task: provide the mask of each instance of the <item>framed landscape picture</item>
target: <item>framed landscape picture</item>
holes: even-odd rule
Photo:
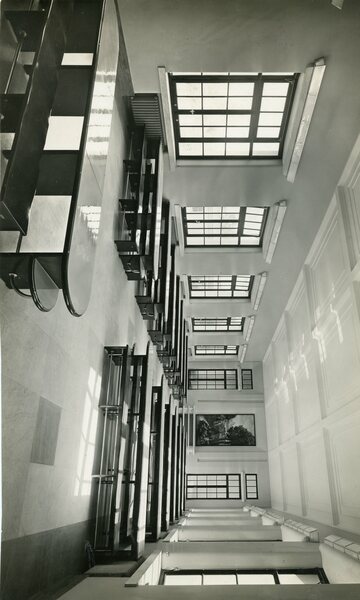
[[[256,446],[255,423],[255,414],[204,414],[202,415],[196,415],[196,446]]]

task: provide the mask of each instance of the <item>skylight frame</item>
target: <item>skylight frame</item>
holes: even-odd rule
[[[181,209],[185,248],[232,248],[236,247],[247,248],[261,248],[268,215],[269,207],[257,206],[215,206],[211,207],[207,206],[197,207],[186,206]]]
[[[284,141],[299,73],[280,74],[272,73],[236,74],[232,73],[216,74],[207,73],[177,74],[171,73],[169,77],[169,83],[174,131],[176,158],[186,160],[225,160],[242,159],[251,160],[282,159]],[[258,127],[268,127],[272,125],[260,123],[260,112],[282,115],[281,120],[275,120],[278,124],[272,127],[279,129],[277,137],[257,137]],[[282,96],[276,94],[265,96],[274,100],[272,111],[260,111],[264,91],[269,91],[263,85],[273,83],[283,84],[288,83],[287,94]],[[211,93],[210,84],[226,84],[227,95],[217,96]],[[193,84],[194,95],[179,95],[177,84]],[[275,144],[273,151],[265,154],[255,154],[260,149],[253,144]],[[244,94],[236,96],[228,93],[237,89],[229,87],[235,84],[243,84]],[[179,144],[201,144],[196,154],[194,146],[185,153]],[[221,98],[223,108],[210,108],[214,98]],[[285,98],[284,107],[275,111],[276,98]],[[212,125],[207,115],[226,116]],[[193,137],[182,137],[181,127],[194,130],[186,134],[194,133]],[[242,152],[235,148],[229,144],[243,144]],[[189,115],[202,117],[190,120],[193,124],[189,125]],[[242,119],[232,119],[228,119],[235,115],[244,115]],[[251,106],[243,99],[252,98]],[[233,105],[238,104],[237,109],[228,105],[231,100]],[[218,132],[210,132],[213,127],[218,127]],[[253,83],[253,93],[250,92],[251,87],[245,88]],[[238,132],[234,131],[236,127],[242,128]],[[214,146],[210,144],[218,144],[218,151]],[[239,133],[238,137],[233,137],[235,133]],[[250,95],[245,95],[246,89]],[[217,138],[214,133],[220,133]],[[194,98],[201,99],[195,102]],[[199,129],[203,130],[200,136]],[[270,133],[265,130],[261,133]]]
[[[237,345],[233,345],[211,344],[198,344],[194,346],[195,356],[238,356],[239,346]]]
[[[219,317],[211,318],[192,317],[192,331],[195,333],[205,333],[234,332],[243,332],[245,321],[245,317],[227,317],[223,318]]]
[[[188,275],[188,282],[190,299],[199,300],[215,299],[226,300],[250,300],[252,288],[254,281],[254,275]]]

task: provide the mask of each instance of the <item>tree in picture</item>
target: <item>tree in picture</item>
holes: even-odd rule
[[[234,414],[207,414],[196,416],[196,445],[201,446],[256,446],[255,429],[255,418],[253,414],[246,414],[242,415]]]

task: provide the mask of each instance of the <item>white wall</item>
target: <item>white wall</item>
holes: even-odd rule
[[[360,383],[359,256],[360,234],[359,143],[357,143],[343,176],[283,314],[264,359],[265,406],[268,438],[272,507],[357,533],[360,533]]]
[[[237,414],[255,414],[256,447],[191,447],[188,453],[186,469],[188,474],[225,473],[257,473],[258,479],[259,499],[251,502],[263,506],[270,506],[270,494],[267,447],[262,374],[261,363],[244,363],[240,365],[238,361],[226,359],[222,361],[205,361],[197,359],[189,362],[189,368],[238,368],[238,383],[241,385],[241,368],[251,368],[253,372],[253,390],[246,391],[238,390],[218,390],[188,391],[188,401],[194,410],[194,414]],[[236,506],[242,506],[246,500],[244,485],[242,485],[242,500],[188,500],[186,504],[187,508],[205,507],[230,508]]]

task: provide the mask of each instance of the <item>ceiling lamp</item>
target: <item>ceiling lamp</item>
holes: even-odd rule
[[[246,318],[246,329],[244,333],[244,338],[245,342],[248,342],[251,336],[254,324],[255,318],[255,316],[253,315]]]
[[[254,291],[251,299],[254,310],[258,309],[267,279],[267,272],[261,272],[256,278],[255,282]]]
[[[263,255],[266,262],[271,263],[278,239],[283,221],[284,219],[287,206],[287,202],[283,199],[282,201],[275,203],[270,209],[265,230],[263,244]]]
[[[247,344],[243,344],[241,347],[240,359],[240,363],[243,363],[244,361],[247,349]]]

